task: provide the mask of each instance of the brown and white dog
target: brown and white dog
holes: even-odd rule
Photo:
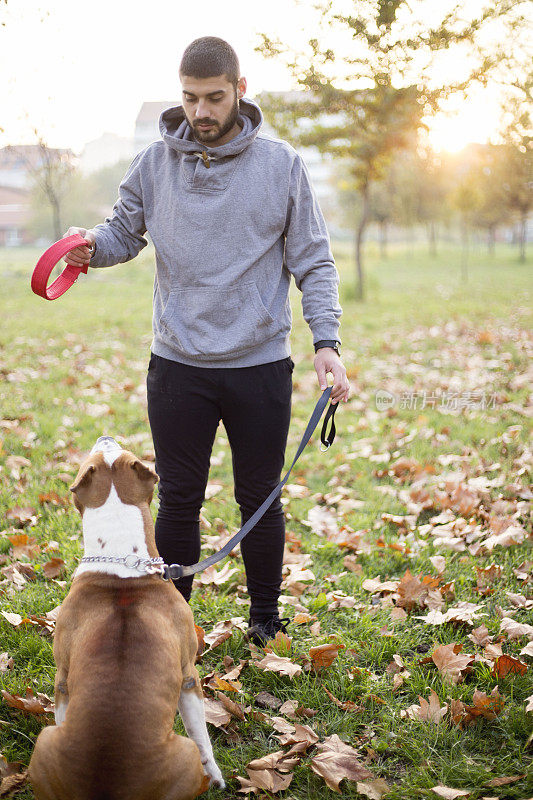
[[[224,787],[224,779],[215,761],[205,722],[202,691],[195,663],[197,641],[191,609],[171,581],[166,581],[158,574],[141,573],[126,564],[157,558],[153,523],[149,507],[158,475],[130,452],[121,449],[112,437],[100,437],[79,471],[71,488],[76,506],[82,515],[85,556],[111,559],[80,563],[57,619],[53,653],[57,668],[55,683],[55,726],[45,727],[38,736],[28,770],[37,800],[182,800],[195,797],[212,784]],[[173,733],[175,710],[179,710],[190,739]]]

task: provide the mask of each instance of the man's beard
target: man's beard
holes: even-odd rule
[[[235,92],[234,103],[226,119],[223,123],[219,123],[214,120],[206,119],[193,120],[193,130],[195,138],[202,143],[208,144],[216,141],[221,138],[233,128],[237,120],[239,113],[239,103]],[[203,131],[198,128],[199,123],[213,125],[213,129],[207,131]]]

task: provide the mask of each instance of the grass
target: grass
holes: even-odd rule
[[[422,512],[414,532],[402,538],[396,526],[381,520],[381,513],[406,514],[408,495],[382,492],[412,487],[396,481],[387,469],[402,456],[442,474],[463,468],[469,476],[501,479],[488,486],[485,501],[492,514],[514,514],[518,523],[531,526],[515,486],[527,484],[529,413],[526,373],[531,352],[531,263],[520,264],[511,250],[502,246],[491,259],[482,251],[472,253],[467,286],[461,282],[460,250],[445,246],[434,260],[421,249],[395,247],[384,261],[368,246],[367,302],[354,301],[352,257],[345,243],[334,248],[341,277],[343,359],[353,386],[352,399],[337,412],[337,441],[328,453],[320,453],[316,434],[289,479],[307,486],[311,493],[305,498],[286,498],[287,530],[302,539],[302,550],[311,554],[315,579],[299,599],[322,623],[318,637],[305,625],[291,626],[293,660],[303,662],[311,646],[327,642],[332,634],[345,646],[331,666],[318,675],[307,670],[292,679],[248,665],[241,674],[243,689],[235,699],[256,709],[255,696],[265,690],[319,712],[307,722],[322,739],[334,733],[356,748],[374,774],[387,780],[390,800],[436,797],[430,788],[439,784],[469,790],[473,799],[490,796],[523,800],[533,794],[529,739],[532,715],[524,710],[531,687],[531,658],[522,656],[529,672],[497,680],[488,665],[479,659],[461,684],[446,683],[434,665],[420,663],[439,644],[462,643],[464,652],[483,654],[468,638],[470,626],[430,626],[416,618],[428,609],[413,611],[404,623],[391,623],[389,605],[362,587],[366,578],[400,580],[408,567],[414,575],[436,575],[429,556],[446,556],[445,581],[455,581],[455,600],[483,604],[481,622],[497,640],[502,612],[511,608],[506,591],[531,597],[531,586],[514,573],[531,556],[527,542],[475,556],[469,551],[439,550],[419,529],[436,511]],[[76,473],[71,454],[89,450],[98,436],[111,433],[146,458],[152,450],[143,389],[151,339],[152,252],[112,269],[91,272],[60,300],[50,304],[30,293],[29,279],[37,251],[0,249],[0,273],[5,291],[1,303],[0,355],[1,385],[0,515],[17,506],[35,508],[38,521],[26,530],[41,546],[55,540],[67,567],[61,582],[46,579],[41,569],[51,553],[31,559],[37,574],[18,592],[7,578],[0,586],[2,611],[40,615],[62,603],[81,552],[81,522],[73,507],[41,502],[38,495],[53,492],[67,498],[69,477]],[[2,689],[23,695],[26,687],[52,695],[54,672],[51,639],[27,624],[16,629],[0,616],[1,651],[14,658],[14,668],[0,674]],[[208,726],[218,762],[227,780],[227,788],[209,796],[234,798],[249,761],[281,748],[271,726],[248,715],[244,722],[234,721],[228,730]],[[439,725],[402,718],[401,712],[434,689],[442,703],[459,698],[470,705],[475,687],[489,694],[496,685],[506,703],[495,720],[482,719],[462,730],[445,718]],[[312,337],[301,316],[299,296],[293,285],[293,357],[296,362],[292,421],[286,463],[290,463],[319,391],[312,370]],[[244,572],[238,552],[231,563],[241,571],[224,586],[195,588],[192,603],[196,623],[208,631],[218,620],[247,615]],[[329,506],[340,523],[365,534],[372,547],[358,556],[361,575],[344,569],[344,550],[313,532],[304,522],[316,504]],[[223,484],[223,490],[205,504],[205,518],[235,532],[240,518],[234,502],[229,444],[221,426],[213,451],[218,457],[209,479]],[[7,760],[27,763],[44,718],[21,713],[0,702],[0,749]],[[299,800],[336,796],[310,768],[311,751],[295,770],[291,786],[279,796]],[[250,652],[239,631],[202,657],[200,674],[222,668],[222,657],[249,658]],[[485,598],[476,593],[476,569],[497,562],[503,571]],[[410,675],[396,692],[386,669],[394,654],[400,654]],[[328,593],[340,590],[357,601],[357,607],[328,610]],[[379,388],[394,393],[397,403],[387,412],[376,409],[375,394]],[[364,710],[347,713],[329,701],[323,686],[339,699],[356,701]],[[527,640],[502,637],[503,650],[517,658]],[[524,776],[506,786],[487,787],[490,777]],[[13,562],[6,533],[0,537],[4,568]],[[354,782],[343,780],[341,790],[344,797],[361,797]],[[464,400],[464,408],[441,409],[442,396]],[[360,503],[345,510],[333,496],[339,493]],[[468,405],[468,399],[484,395],[487,409]],[[27,457],[32,465],[15,467],[9,456]],[[411,546],[409,554],[385,546],[400,541]],[[518,608],[513,619],[526,623],[531,612]],[[371,458],[357,449],[360,439],[369,441]],[[10,534],[12,521],[4,519],[0,528]],[[32,798],[29,786],[17,796]]]

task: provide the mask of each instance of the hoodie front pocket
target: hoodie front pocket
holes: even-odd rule
[[[171,341],[174,347],[185,355],[199,359],[230,359],[237,354],[245,352],[275,336],[280,331],[280,325],[270,314],[263,303],[255,283],[248,282],[225,288],[195,286],[171,291],[160,320],[160,328]]]

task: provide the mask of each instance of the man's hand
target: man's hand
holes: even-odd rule
[[[63,260],[68,264],[77,267],[81,267],[88,264],[94,251],[95,237],[94,233],[90,230],[78,227],[70,227],[62,238],[66,238],[77,233],[92,244],[91,250],[88,246],[80,246],[67,253]]]
[[[327,388],[327,372],[333,375],[334,383],[330,398],[330,403],[335,404],[342,399],[347,403],[350,393],[350,385],[346,375],[346,370],[338,354],[333,348],[327,347],[321,347],[317,352],[314,359],[314,364],[317,374],[320,388],[323,390]]]

